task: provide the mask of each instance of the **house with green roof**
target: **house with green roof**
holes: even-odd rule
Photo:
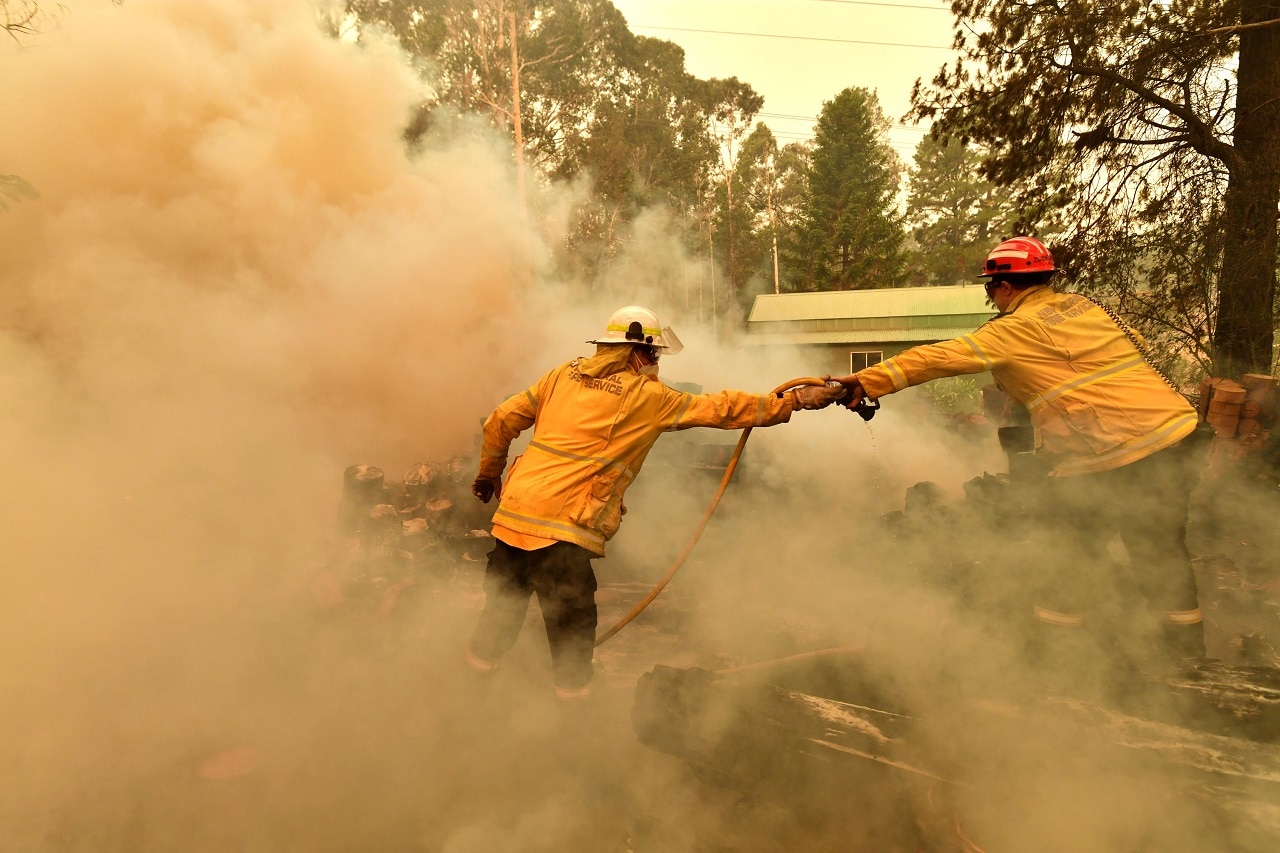
[[[988,301],[982,284],[773,294],[757,295],[747,321],[745,343],[749,346],[795,346],[814,353],[814,371],[839,375],[860,370],[913,346],[947,340],[972,332],[997,313]]]

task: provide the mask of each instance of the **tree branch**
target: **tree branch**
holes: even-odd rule
[[[3,30],[16,42],[20,42],[18,34],[29,35],[35,32],[35,22],[40,13],[38,2],[31,2],[23,2],[19,13],[16,18],[8,2],[0,2],[0,6],[3,10],[4,16]]]
[[[1170,145],[1176,143],[1186,143],[1190,144],[1192,137],[1188,134],[1184,134],[1154,139],[1145,139],[1114,137],[1110,137],[1107,141],[1111,142],[1139,146],[1160,145]]]
[[[1273,26],[1280,25],[1280,18],[1258,22],[1228,26],[1194,33],[1191,35],[1204,36],[1210,36],[1235,33],[1243,31]]]
[[[1219,140],[1213,135],[1211,128],[1204,124],[1191,107],[1172,101],[1153,90],[1112,69],[1102,66],[1079,65],[1075,63],[1063,64],[1054,59],[1049,59],[1052,65],[1064,71],[1113,81],[1126,89],[1183,120],[1186,124],[1193,141],[1189,143],[1198,151],[1221,160],[1234,170],[1240,169],[1244,165],[1234,147]]]

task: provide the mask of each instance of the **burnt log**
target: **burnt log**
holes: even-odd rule
[[[634,728],[641,743],[656,750],[682,757],[727,780],[749,784],[769,775],[775,777],[783,766],[803,766],[809,758],[834,753],[913,775],[940,780],[935,773],[917,763],[906,743],[910,719],[896,712],[838,701],[770,684],[737,680],[697,668],[683,669],[659,666],[639,678],[632,715]],[[769,749],[766,753],[750,748],[755,741],[788,744],[795,760]]]
[[[947,774],[910,745],[915,719],[899,707],[893,710],[845,701],[756,680],[748,681],[696,668],[684,669],[659,666],[639,678],[632,715],[637,738],[648,747],[733,772],[743,770],[747,754],[738,735],[751,728],[761,736],[777,734],[797,751],[814,754],[838,753],[923,778],[944,780]],[[1024,704],[998,699],[973,703],[968,716],[1023,718],[1040,715],[1059,725],[1074,725],[1089,729],[1119,746],[1150,752],[1189,769],[1280,785],[1280,733],[1280,670],[1267,667],[1233,667],[1210,663],[1189,668],[1187,672],[1151,681],[1167,691],[1172,701],[1156,705],[1161,711],[1150,718],[1136,716],[1133,708],[1114,708],[1065,696],[1049,696]]]
[[[1093,701],[1048,695],[1023,700],[965,698],[948,707],[934,706],[937,720],[911,714],[899,697],[877,696],[865,702],[851,701],[847,689],[836,699],[772,682],[802,683],[793,670],[770,679],[657,666],[638,680],[632,714],[636,736],[649,748],[684,759],[704,782],[809,804],[815,791],[845,790],[848,801],[884,813],[889,801],[920,836],[948,846],[947,832],[959,830],[961,805],[992,784],[974,764],[1000,767],[1006,776],[1001,796],[1017,802],[1019,776],[1042,773],[1054,755],[1089,756],[1083,779],[1118,775],[1140,785],[1147,779],[1185,794],[1235,833],[1234,842],[1280,850],[1280,747],[1262,737],[1273,731],[1280,691],[1280,671],[1206,665],[1174,677],[1151,680],[1166,697],[1161,718],[1147,718]],[[1223,718],[1243,723],[1249,738],[1224,734]],[[1220,716],[1212,720],[1204,715],[1206,707]],[[1185,712],[1182,722],[1169,721]]]
[[[932,806],[948,801],[930,795],[931,788],[948,784],[919,762],[906,735],[911,719],[892,711],[833,700],[758,681],[726,677],[700,669],[681,669],[659,666],[638,680],[632,723],[642,744],[686,760],[696,776],[705,782],[740,793],[751,817],[738,829],[742,837],[727,845],[729,849],[772,849],[751,836],[786,837],[802,848],[831,849],[837,842],[846,847],[856,835],[855,849],[899,850],[953,849],[950,814]]]
[[[1184,671],[1158,679],[1157,686],[1165,689],[1174,700],[1174,713],[1190,726],[1220,734],[1264,742],[1280,742],[1280,670],[1265,666],[1246,667],[1225,665],[1217,662],[1206,662],[1188,668]]]

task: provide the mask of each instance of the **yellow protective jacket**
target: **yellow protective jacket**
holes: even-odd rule
[[[497,479],[504,472],[510,442],[531,424],[535,430],[526,452],[512,463],[493,524],[533,536],[575,543],[603,557],[606,542],[620,527],[623,495],[640,470],[651,448],[663,432],[698,427],[729,429],[769,426],[788,421],[793,410],[791,395],[760,395],[734,391],[698,395],[676,391],[625,366],[630,346],[603,346],[595,357],[576,359],[548,372],[526,391],[510,398],[493,411],[484,424],[480,476]]]
[[[1191,405],[1150,366],[1122,329],[1095,303],[1077,294],[1060,294],[1043,285],[1021,291],[1004,314],[991,320],[969,335],[936,344],[915,347],[856,374],[869,396],[877,398],[936,378],[991,370],[1001,388],[1029,410],[1035,431],[1037,455],[1050,464],[1053,476],[1071,476],[1119,468],[1179,442],[1196,428],[1197,416]]]

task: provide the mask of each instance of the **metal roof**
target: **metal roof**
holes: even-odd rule
[[[897,288],[758,295],[755,299],[748,321],[748,329],[754,323],[855,318],[897,318],[948,315],[984,315],[984,320],[996,312],[989,306],[982,283],[969,285]]]

